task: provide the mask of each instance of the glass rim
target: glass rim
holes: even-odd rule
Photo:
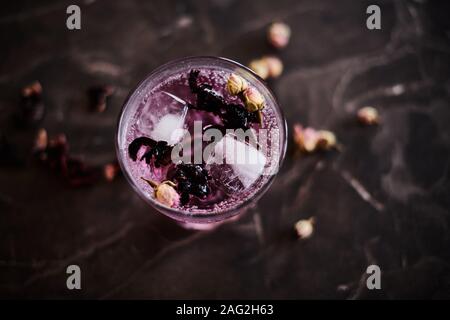
[[[238,62],[228,58],[223,57],[209,56],[190,56],[171,60],[159,66],[147,74],[145,78],[132,88],[124,101],[120,110],[116,126],[115,142],[116,156],[120,167],[127,181],[138,195],[147,203],[158,211],[171,218],[180,222],[195,223],[212,223],[222,221],[238,215],[249,205],[256,202],[270,187],[278,173],[284,161],[287,148],[287,138],[288,132],[287,123],[283,111],[277,101],[273,92],[268,86],[265,80],[258,76],[254,71]],[[269,177],[255,193],[235,206],[213,213],[193,213],[185,210],[174,208],[170,208],[161,204],[156,201],[146,197],[125,168],[122,157],[121,149],[119,145],[119,138],[121,125],[125,109],[128,107],[130,100],[140,87],[149,79],[160,72],[180,63],[185,63],[191,61],[201,61],[203,60],[209,60],[228,63],[249,72],[266,90],[273,102],[273,106],[279,114],[281,118],[281,123],[284,140],[281,145],[277,172]]]

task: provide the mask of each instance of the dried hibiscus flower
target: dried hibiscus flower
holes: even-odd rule
[[[97,167],[93,167],[87,166],[83,160],[77,158],[69,157],[62,164],[62,174],[66,179],[70,186],[75,187],[89,186],[94,184],[99,181],[100,177],[100,171]]]
[[[187,164],[181,163],[176,166],[175,172],[171,179],[177,183],[177,188],[181,195],[181,204],[184,205],[189,201],[190,195],[192,195],[200,198],[204,198],[210,194],[209,180],[212,180],[208,172],[203,165],[195,164]]]
[[[247,110],[243,105],[237,104],[228,104],[220,94],[214,91],[210,85],[204,83],[198,84],[199,70],[191,70],[189,76],[189,85],[191,90],[197,97],[196,103],[192,105],[188,104],[188,107],[213,113],[221,118],[223,125],[222,127],[218,126],[216,127],[223,132],[227,129],[241,129],[245,130],[249,129],[251,123],[259,123],[261,116],[258,111]],[[239,95],[243,101],[244,100],[243,91]],[[240,90],[241,88],[246,86],[242,82]]]
[[[46,130],[41,128],[38,132],[35,142],[34,151],[41,163],[58,173],[67,181],[70,186],[77,187],[91,185],[98,181],[101,175],[99,168],[86,165],[84,161],[69,155],[69,145],[66,136],[62,133],[48,139]]]
[[[173,146],[169,145],[166,141],[156,141],[150,138],[146,137],[138,137],[131,142],[128,148],[128,152],[130,157],[133,161],[137,161],[137,154],[142,146],[150,147],[143,155],[139,161],[145,160],[148,165],[152,159],[156,168],[162,166],[169,164],[171,159],[170,159]]]

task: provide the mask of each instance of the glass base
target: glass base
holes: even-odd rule
[[[222,221],[210,223],[201,223],[185,222],[177,221],[177,224],[185,229],[189,230],[204,231],[209,231],[214,229],[224,224],[236,221],[243,215],[243,211],[242,213],[238,214],[231,218]]]

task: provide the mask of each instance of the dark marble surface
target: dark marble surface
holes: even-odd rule
[[[16,1],[3,4],[0,14],[0,130],[17,146],[23,166],[0,168],[0,298],[330,298],[450,298],[450,175],[449,170],[450,140],[450,26],[448,1],[376,1],[382,8],[382,30],[370,31],[365,28],[366,7],[374,1],[244,1],[226,0],[202,1],[124,1],[86,0],[80,3],[82,11],[82,31],[68,31],[65,26],[66,8],[73,1]],[[282,19],[291,25],[293,34],[290,46],[279,54],[287,67],[280,79],[270,82],[285,112],[289,125],[298,122],[335,131],[345,148],[341,153],[300,157],[290,148],[286,161],[273,186],[252,210],[240,220],[207,232],[186,231],[149,207],[137,196],[123,179],[82,189],[69,189],[59,178],[36,165],[30,153],[35,130],[16,129],[11,121],[21,87],[34,79],[41,81],[48,110],[43,126],[51,133],[66,132],[74,154],[82,155],[95,165],[114,159],[114,136],[116,119],[124,98],[133,86],[154,68],[171,59],[192,55],[221,55],[244,63],[270,51],[264,40],[265,27],[274,19]],[[111,83],[119,88],[106,112],[98,115],[88,111],[85,91],[97,83]],[[375,105],[381,112],[382,126],[365,128],[355,124],[354,113],[360,106]],[[299,242],[292,234],[292,226],[297,220],[314,216],[317,222],[313,238]],[[365,268],[374,262],[382,268],[382,290],[369,292],[364,285]],[[82,268],[82,290],[67,291],[65,267],[76,263]]]

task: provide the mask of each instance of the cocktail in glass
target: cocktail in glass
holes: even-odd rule
[[[268,189],[282,162],[286,151],[286,123],[274,96],[264,81],[247,68],[231,60],[213,57],[190,57],[165,64],[154,71],[128,96],[120,115],[117,134],[117,156],[125,177],[140,196],[160,212],[182,223],[199,224],[214,224],[242,213]],[[238,80],[239,88],[232,87],[233,79]]]

